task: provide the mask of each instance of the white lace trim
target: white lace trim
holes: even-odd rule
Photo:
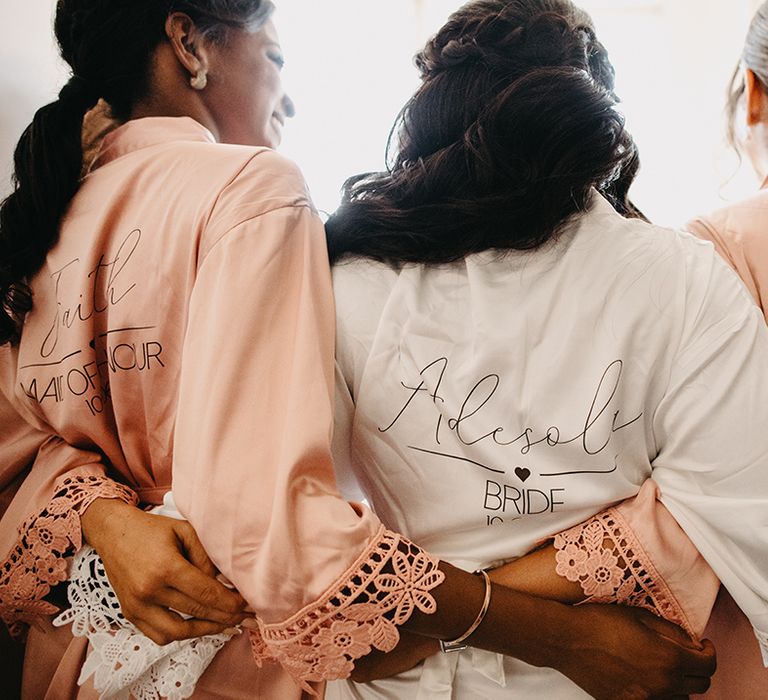
[[[367,654],[374,648],[388,652],[396,646],[399,638],[398,627],[410,618],[416,609],[428,615],[436,611],[436,603],[430,591],[445,580],[437,561],[411,542],[382,526],[366,550],[322,598],[281,624],[265,624],[259,620],[259,629],[250,631],[250,642],[256,664],[260,667],[265,661],[278,662],[308,694],[317,695],[311,683],[346,678],[351,673],[355,659]],[[73,635],[88,638],[93,648],[83,668],[79,681],[81,685],[92,676],[101,698],[127,699],[131,693],[139,700],[181,699],[190,697],[199,678],[230,635],[217,635],[176,642],[160,648],[124,618],[99,556],[92,548],[85,546],[73,560],[68,596],[71,607],[53,622],[58,626],[72,623]],[[164,508],[150,511],[174,516],[173,498],[167,497]]]
[[[139,700],[183,700],[191,696],[197,682],[216,654],[231,637],[224,634],[208,636],[176,642],[163,646],[157,645],[144,635],[122,615],[119,603],[105,572],[102,561],[93,548],[85,545],[76,555],[72,563],[68,596],[71,607],[54,620],[56,627],[71,624],[74,637],[88,637],[92,649],[83,667],[78,681],[81,686],[92,676],[101,699],[127,700],[132,696]]]

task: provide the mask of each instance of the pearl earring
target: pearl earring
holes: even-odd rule
[[[193,89],[198,90],[204,90],[207,85],[207,74],[205,70],[201,68],[197,72],[195,76],[190,79],[190,84]]]

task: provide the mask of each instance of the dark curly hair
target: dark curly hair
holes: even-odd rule
[[[146,94],[150,64],[154,50],[165,38],[165,23],[169,13],[180,12],[187,14],[210,42],[224,41],[229,28],[256,28],[268,18],[274,6],[268,0],[58,0],[54,28],[62,57],[72,69],[73,77],[62,89],[57,100],[39,109],[17,144],[14,155],[13,193],[0,204],[0,344],[18,341],[23,318],[32,307],[32,296],[28,282],[43,264],[47,254],[57,240],[60,222],[79,186],[82,163],[81,133],[84,115],[101,98],[108,102],[113,115],[120,120],[128,119],[136,102]]]
[[[556,235],[575,213],[586,209],[592,188],[596,188],[625,216],[642,216],[628,199],[628,191],[639,167],[637,149],[615,107],[614,70],[587,14],[567,0],[474,0],[455,12],[415,59],[423,82],[403,109],[389,138],[390,164],[388,171],[354,176],[345,183],[342,204],[327,222],[328,245],[332,262],[346,255],[359,255],[393,263],[446,263],[483,250],[534,249]]]
[[[727,138],[732,147],[740,154],[741,148],[736,132],[736,117],[739,106],[746,93],[746,85],[741,64],[752,71],[768,91],[768,2],[764,2],[755,14],[752,20],[746,37],[742,56],[735,69],[727,91],[726,111],[727,125]]]

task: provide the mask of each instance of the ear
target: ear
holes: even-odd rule
[[[192,77],[196,76],[201,70],[207,74],[209,63],[207,44],[191,18],[186,14],[179,12],[174,12],[167,17],[165,27],[166,35],[179,62],[185,71]]]
[[[766,87],[763,83],[751,69],[746,69],[745,75],[746,95],[746,110],[747,126],[753,126],[762,122],[768,122],[768,95],[766,91]]]

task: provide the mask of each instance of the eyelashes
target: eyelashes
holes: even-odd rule
[[[277,65],[278,68],[282,70],[285,64],[285,59],[281,54],[269,52],[267,55],[270,60]]]

